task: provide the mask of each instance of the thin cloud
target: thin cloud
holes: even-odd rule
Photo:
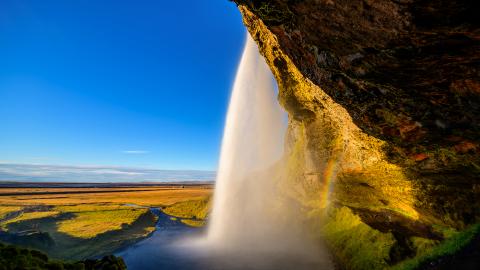
[[[47,160],[52,158],[45,156],[32,156],[34,157],[30,157],[29,159],[36,160]]]
[[[171,182],[194,181],[211,181],[215,180],[216,173],[212,171],[184,170],[165,170],[141,168],[106,166],[83,166],[61,165],[31,164],[0,163],[0,181],[10,181],[63,182]]]
[[[148,154],[149,152],[150,151],[140,150],[126,150],[122,151],[122,153],[127,154]]]

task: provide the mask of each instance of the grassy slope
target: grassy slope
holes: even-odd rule
[[[79,238],[92,238],[102,233],[114,230],[119,230],[123,227],[131,225],[135,221],[142,215],[147,213],[150,209],[128,209],[106,210],[97,210],[94,208],[91,210],[86,210],[78,212],[72,212],[75,216],[70,219],[61,221],[57,223],[58,231]],[[149,231],[153,231],[153,226],[146,229]]]
[[[15,218],[9,219],[1,223],[1,229],[8,230],[8,224],[18,223],[31,220],[40,220],[44,218],[58,216],[64,214],[72,213],[74,215],[71,219],[61,220],[56,224],[59,232],[65,233],[75,237],[84,238],[91,238],[109,231],[122,229],[122,227],[130,225],[149,210],[145,208],[133,208],[128,206],[96,204],[82,204],[80,205],[74,205],[58,206],[50,210],[30,212],[24,212]],[[19,207],[7,207],[7,209],[22,209]],[[149,232],[153,230],[153,227],[146,228]]]
[[[208,214],[210,209],[211,203],[211,196],[198,200],[190,200],[176,203],[166,207],[162,209],[166,214],[176,217],[180,218],[180,221],[187,225],[197,227],[205,225]]]
[[[147,209],[134,209],[126,210],[122,209],[109,211],[87,212],[97,214],[97,220],[84,220],[83,225],[90,225],[77,228],[74,223],[66,227],[69,231],[68,234],[59,230],[59,224],[69,221],[76,218],[75,213],[64,213],[54,216],[37,219],[24,220],[20,222],[14,222],[7,225],[8,231],[11,233],[21,232],[27,230],[33,230],[48,234],[54,242],[54,245],[38,245],[38,243],[29,241],[27,237],[23,242],[17,243],[27,247],[34,247],[45,252],[50,256],[60,259],[74,259],[76,260],[105,255],[115,251],[123,245],[137,241],[152,232],[156,220],[154,215]],[[120,211],[144,212],[137,217],[130,225],[122,225],[120,229],[115,229],[111,227],[112,223],[106,223],[108,217],[104,214],[109,212],[110,218]],[[80,237],[74,236],[70,234],[79,234]]]
[[[18,211],[22,209],[24,207],[18,206],[13,206],[5,205],[1,205],[0,208],[0,220],[4,218],[10,213]]]
[[[16,223],[28,220],[31,220],[44,218],[58,215],[61,212],[55,211],[44,211],[40,212],[30,212],[22,213],[17,217],[10,219],[6,221],[1,224],[1,227],[5,229],[6,228],[8,224]]]

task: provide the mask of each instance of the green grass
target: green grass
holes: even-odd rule
[[[173,206],[169,209],[182,216],[176,219],[204,218],[208,212],[206,203],[196,201],[210,196],[212,189],[208,186],[195,186],[183,188],[182,187],[154,187],[142,192],[125,188],[125,192],[81,193],[77,194],[75,189],[65,189],[65,191],[72,190],[72,193],[60,196],[42,195],[0,196],[0,217],[4,217],[10,213],[27,208],[32,212],[22,213],[18,216],[5,221],[4,227],[8,229],[8,233],[13,234],[26,231],[37,231],[54,241],[54,245],[38,241],[38,237],[24,236],[18,244],[27,247],[34,247],[46,253],[52,258],[57,259],[80,260],[109,254],[122,247],[132,244],[149,235],[155,228],[157,217],[146,208],[138,208],[124,205],[129,204],[158,207],[165,206]],[[41,191],[49,192],[59,190],[46,188]],[[175,204],[183,201],[193,201],[180,204]],[[98,188],[87,189],[95,192]],[[112,189],[98,189],[107,191]],[[14,189],[10,192],[19,192]],[[184,209],[186,213],[180,214]],[[33,195],[36,190],[31,190]]]
[[[43,233],[47,233],[55,242],[54,246],[40,244],[36,245],[35,239],[27,239],[21,244],[27,247],[34,247],[46,253],[53,258],[58,259],[78,260],[107,255],[126,245],[132,244],[150,234],[154,229],[156,220],[154,215],[148,211],[143,214],[130,225],[126,226],[122,226],[122,230],[113,230],[108,224],[109,230],[103,233],[99,233],[95,237],[85,238],[75,237],[70,234],[59,231],[58,224],[64,221],[68,221],[76,218],[75,213],[68,212],[53,216],[40,219],[28,220],[12,223],[8,225],[9,232],[14,233],[29,230],[37,230]],[[108,211],[79,212],[79,214],[96,212],[99,215],[105,217],[119,211],[114,210]],[[70,227],[76,227],[73,222]],[[138,209],[141,210],[149,210],[147,209]],[[100,225],[105,226],[105,224]]]
[[[144,237],[154,231],[156,219],[148,208],[138,208],[115,204],[74,204],[57,206],[47,211],[42,211],[22,213],[17,217],[5,221],[1,226],[10,233],[15,233],[27,230],[37,230],[43,233],[47,233],[55,242],[54,246],[39,244],[32,239],[25,240],[22,245],[35,247],[58,259],[84,259],[92,256],[105,255],[127,243],[133,242]]]
[[[433,261],[441,257],[446,256],[452,255],[458,252],[463,248],[469,244],[476,236],[480,234],[480,224],[476,224],[465,230],[454,234],[452,236],[436,246],[426,248],[419,254],[414,258],[404,261],[391,268],[394,270],[409,270],[418,269],[422,265],[431,261]]]
[[[32,212],[22,213],[17,217],[6,221],[1,224],[2,228],[6,229],[8,224],[14,223],[23,222],[22,221],[38,219],[55,216],[59,214],[59,212],[57,211],[45,211],[43,212]]]
[[[207,217],[211,202],[210,197],[199,200],[192,200],[180,202],[174,204],[163,208],[162,211],[169,215],[176,217],[187,219],[197,219],[202,220]]]
[[[207,223],[203,220],[197,220],[185,219],[181,219],[180,221],[185,224],[192,227],[201,227],[205,225]]]
[[[7,214],[14,212],[19,211],[24,207],[18,206],[13,206],[3,205],[1,206],[0,207],[0,219],[1,219],[5,218]]]
[[[206,223],[206,218],[209,212],[211,204],[211,200],[210,196],[200,200],[192,200],[180,202],[174,204],[163,208],[162,211],[169,215],[174,216],[170,219],[180,220],[180,222],[192,227],[203,227]]]
[[[130,209],[87,211],[74,212],[75,217],[71,219],[62,221],[58,223],[58,231],[79,238],[92,238],[102,233],[114,230],[119,230],[126,226],[130,225],[142,215],[149,211],[149,209],[130,208]]]
[[[100,211],[113,210],[132,209],[132,207],[131,206],[127,206],[115,204],[76,204],[74,205],[65,205],[57,206],[56,205],[55,210],[66,213],[73,212],[75,213],[82,212]]]
[[[130,225],[149,210],[144,208],[133,208],[129,206],[125,206],[116,204],[80,204],[76,205],[69,205],[57,206],[51,211],[42,211],[21,213],[18,217],[5,221],[1,225],[6,231],[9,224],[51,217],[67,213],[73,213],[74,217],[70,219],[61,221],[57,223],[58,231],[74,237],[83,238],[93,238],[99,234],[114,230],[118,230],[126,226]],[[20,210],[22,207],[2,207],[3,212],[7,213]],[[147,228],[148,231],[152,231],[154,228]]]

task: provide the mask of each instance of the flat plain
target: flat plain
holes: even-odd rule
[[[54,258],[71,259],[81,259],[99,256],[113,252],[118,249],[148,236],[155,228],[156,216],[152,214],[149,208],[154,207],[162,208],[168,214],[184,219],[186,224],[194,226],[202,225],[207,214],[212,190],[212,184],[97,184],[74,184],[47,183],[43,184],[23,184],[18,186],[6,185],[0,185],[0,241],[42,250]]]

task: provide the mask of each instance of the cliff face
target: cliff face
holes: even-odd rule
[[[448,231],[461,230],[480,221],[480,29],[474,13],[474,1],[376,0],[311,0],[297,1],[287,0],[257,1],[236,0],[246,25],[272,70],[279,86],[279,100],[290,115],[286,157],[288,194],[301,202],[312,220],[326,214],[319,225],[339,260],[347,268],[361,268],[362,263],[352,264],[357,258],[348,251],[349,246],[339,246],[338,239],[348,243],[350,236],[363,232],[375,238],[370,242],[381,242],[381,252],[373,255],[363,268],[381,268],[418,255],[427,247],[433,247],[449,235]]]

